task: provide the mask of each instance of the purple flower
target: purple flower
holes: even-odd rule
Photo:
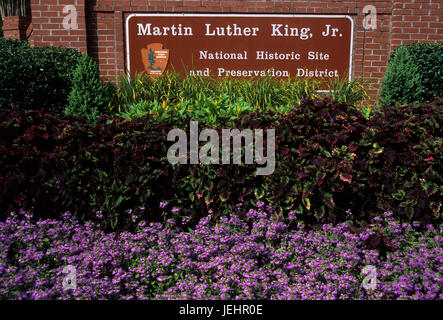
[[[167,201],[163,202],[160,202],[160,203],[159,207],[163,209],[164,208],[165,208],[168,203]]]
[[[350,232],[348,224],[323,224],[321,228],[311,229],[302,222],[292,223],[296,217],[294,210],[286,218],[276,217],[273,209],[261,204],[247,211],[246,216],[233,213],[225,216],[203,218],[191,229],[175,228],[177,218],[169,219],[162,223],[141,221],[135,231],[104,232],[99,225],[87,221],[80,223],[74,216],[66,214],[59,220],[52,219],[36,221],[24,212],[10,216],[0,224],[0,296],[5,299],[235,299],[241,300],[250,299],[443,299],[441,278],[443,261],[442,237],[436,236],[432,228],[419,232],[406,223],[400,224],[391,216],[387,221],[375,220],[373,224],[358,234]],[[393,245],[385,255],[367,244],[368,237],[375,234],[375,230],[381,231]],[[377,279],[377,290],[363,289],[363,280],[369,274],[362,274],[361,269],[367,265],[374,266]],[[68,274],[62,273],[66,265],[73,265],[76,275],[76,289],[65,290],[63,284]],[[184,223],[191,217],[180,217]]]

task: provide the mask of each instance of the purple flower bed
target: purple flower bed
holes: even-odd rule
[[[381,218],[375,218],[372,224],[358,231],[345,223],[336,225],[326,224],[315,230],[309,230],[291,213],[287,219],[278,218],[269,207],[259,204],[257,208],[251,209],[243,219],[235,215],[214,220],[209,216],[201,220],[195,228],[185,231],[178,227],[186,222],[186,218],[169,219],[166,223],[152,223],[138,222],[136,232],[105,233],[94,223],[81,224],[71,215],[66,212],[60,220],[33,221],[32,216],[23,212],[13,215],[0,224],[0,298],[5,299],[442,299],[443,252],[441,231],[430,226],[420,232],[417,225],[399,224],[387,213]],[[63,267],[73,265],[76,271],[76,289],[65,290]],[[362,286],[367,275],[361,270],[370,264],[376,272],[376,282],[370,282],[375,288]],[[377,235],[381,235],[388,249],[373,245]]]

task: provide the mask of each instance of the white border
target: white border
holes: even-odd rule
[[[234,17],[282,17],[289,18],[287,17],[298,18],[348,18],[351,22],[350,52],[349,71],[349,81],[351,81],[352,69],[353,51],[354,29],[354,21],[352,17],[348,15],[326,15],[298,14],[231,14],[227,13],[209,14],[199,14],[177,13],[134,13],[129,15],[126,19],[125,24],[125,33],[126,37],[125,42],[126,48],[126,52],[127,72],[129,77],[130,71],[130,61],[129,57],[130,53],[129,36],[129,20],[133,17],[146,17],[153,16],[162,17],[168,16],[193,17],[221,17],[225,16]],[[320,92],[324,91],[329,92],[328,90],[320,90]]]

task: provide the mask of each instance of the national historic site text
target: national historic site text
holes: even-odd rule
[[[132,14],[126,20],[127,58],[129,72],[145,72],[153,76],[161,75],[167,70],[184,75],[209,77],[259,78],[267,77],[284,78],[310,78],[325,84],[334,79],[352,75],[352,48],[354,23],[352,17],[344,15],[294,15],[226,14],[222,16],[213,14],[161,14]]]
[[[243,60],[254,59],[257,61],[263,60],[294,61],[304,60],[317,61],[326,61],[330,59],[332,53],[326,52],[310,51],[304,54],[292,51],[290,52],[283,52],[260,50],[251,53],[246,50],[235,52],[214,51],[206,50],[198,50],[198,60]],[[296,37],[302,40],[315,39],[316,36],[321,37],[343,37],[339,29],[334,27],[330,24],[325,24],[322,32],[318,35],[314,35],[309,27],[295,27],[287,24],[273,23],[270,26],[270,37],[288,37],[292,38]],[[272,68],[265,70],[230,70],[223,67],[212,69],[206,68],[199,70],[189,70],[189,75],[227,77],[261,77],[265,76],[276,77],[288,77],[291,75],[289,71]],[[158,26],[151,23],[137,24],[138,36],[162,36],[185,37],[194,36],[195,32],[191,26],[185,26],[181,24],[174,24],[166,26]],[[254,26],[249,27],[239,26],[235,23],[222,26],[214,26],[210,23],[206,23],[204,29],[204,37],[257,37],[261,32],[260,27]],[[340,76],[337,69],[319,69],[297,68],[296,74],[291,76],[302,77],[313,77],[332,78]]]

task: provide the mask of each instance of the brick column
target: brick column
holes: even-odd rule
[[[27,40],[27,28],[29,24],[29,19],[25,17],[21,16],[6,16],[8,17],[4,17],[2,29],[4,38],[13,38],[21,40]]]

